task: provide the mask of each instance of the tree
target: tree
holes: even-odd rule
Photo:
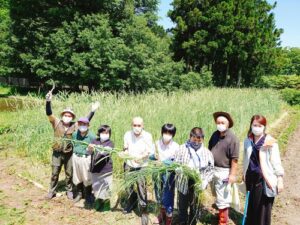
[[[266,73],[274,64],[273,56],[275,55],[281,31],[275,28],[274,16],[271,11],[276,6],[268,4],[266,0],[243,0],[239,1],[231,0],[221,0],[217,1],[201,0],[173,0],[173,10],[169,11],[169,16],[176,26],[173,30],[173,46],[175,60],[184,60],[186,65],[186,71],[194,71],[199,72],[203,66],[207,66],[213,72],[215,84],[220,86],[235,85],[249,85],[255,81],[258,77]]]
[[[0,76],[7,76],[11,73],[11,68],[9,63],[9,59],[11,52],[12,54],[12,49],[9,45],[10,30],[10,26],[11,22],[9,16],[9,1],[7,0],[1,0],[0,3]]]
[[[139,92],[146,91],[150,89],[160,89],[171,90],[179,87],[179,77],[182,72],[182,64],[173,62],[168,48],[169,44],[168,39],[164,39],[154,34],[151,29],[147,25],[147,19],[142,16],[133,16],[131,20],[127,20],[123,24],[119,24],[118,32],[120,36],[114,36],[113,34],[108,15],[96,14],[92,14],[84,16],[76,16],[73,22],[64,22],[62,27],[45,39],[43,47],[40,47],[36,57],[29,62],[33,72],[41,78],[45,80],[51,77],[62,84],[66,84],[72,87],[78,87],[78,85],[88,85],[90,89],[115,90],[122,90]]]

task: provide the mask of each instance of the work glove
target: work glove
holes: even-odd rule
[[[177,167],[175,170],[176,175],[178,175],[178,176],[183,174],[183,171],[181,167]]]
[[[100,107],[100,103],[101,102],[97,101],[93,103],[92,102],[91,111],[94,112]]]
[[[174,162],[172,160],[166,159],[167,160],[163,160],[164,165],[168,166],[172,164]]]
[[[46,101],[48,101],[48,102],[52,100],[52,92],[48,92],[46,95]]]
[[[151,154],[149,157],[149,159],[155,161],[153,160],[157,160],[155,156],[155,154]]]

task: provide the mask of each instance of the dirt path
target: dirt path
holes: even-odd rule
[[[299,176],[300,170],[300,125],[295,133],[289,140],[286,153],[282,158],[283,166],[285,170],[285,174],[284,181],[285,189],[283,193],[278,196],[275,200],[276,203],[273,212],[273,223],[271,224],[278,225],[295,225],[300,224],[300,174]]]

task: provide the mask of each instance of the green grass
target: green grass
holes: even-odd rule
[[[284,104],[281,99],[277,91],[265,89],[222,89],[212,88],[188,93],[183,91],[168,94],[164,93],[152,93],[135,95],[122,93],[91,93],[73,94],[61,93],[55,96],[52,103],[53,114],[59,116],[60,112],[67,106],[72,106],[78,117],[87,115],[90,110],[90,106],[93,101],[100,101],[101,107],[96,113],[91,123],[91,130],[95,132],[100,124],[109,124],[112,128],[112,139],[117,147],[122,149],[124,133],[131,128],[131,119],[135,116],[140,116],[144,118],[145,126],[145,130],[149,131],[156,141],[160,136],[160,132],[161,126],[165,123],[174,123],[177,128],[177,133],[174,140],[181,144],[188,139],[190,129],[196,126],[203,127],[206,135],[205,140],[206,144],[215,129],[215,126],[212,115],[214,111],[226,111],[232,114],[235,123],[233,130],[242,141],[248,128],[251,115],[259,113],[265,115],[269,121],[275,120],[279,115]],[[13,132],[4,135],[0,135],[0,141],[4,143],[14,143],[18,152],[24,156],[30,156],[32,159],[49,164],[51,152],[51,144],[53,140],[53,131],[45,113],[45,100],[35,96],[24,96],[9,101],[21,101],[22,109],[15,112],[1,112],[1,126],[13,130]],[[120,169],[122,163],[115,162],[115,167]]]

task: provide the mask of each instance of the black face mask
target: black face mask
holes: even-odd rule
[[[190,146],[191,147],[196,151],[201,148],[202,144],[203,143],[198,143],[190,141],[188,141],[188,143]]]

